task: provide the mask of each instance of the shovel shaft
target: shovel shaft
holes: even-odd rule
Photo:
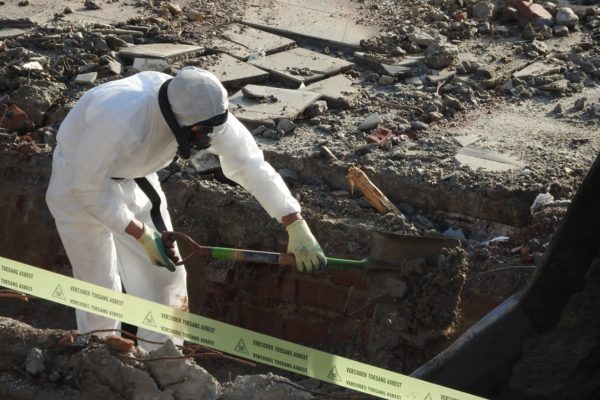
[[[272,264],[283,265],[291,267],[295,266],[295,258],[293,254],[250,250],[219,247],[204,246],[197,243],[187,235],[179,232],[164,232],[165,237],[170,237],[179,240],[187,241],[195,249],[176,265],[183,264],[194,256],[208,256],[220,260],[227,260],[252,263]],[[354,260],[326,257],[327,261],[327,269],[341,269],[368,268],[368,259]]]
[[[255,263],[260,263],[275,264],[289,266],[295,266],[295,258],[293,254],[236,249],[217,247],[211,247],[211,256],[216,259]],[[366,264],[366,260],[352,260],[327,257],[327,269],[348,269],[364,267]]]
[[[218,247],[208,247],[211,252],[211,256],[216,259],[223,260],[229,260],[242,262],[274,264],[292,266],[296,263],[292,254],[271,252],[237,249]]]

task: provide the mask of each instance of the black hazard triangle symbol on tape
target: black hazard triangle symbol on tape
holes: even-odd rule
[[[341,378],[336,367],[334,366],[330,371],[327,377],[329,379],[335,381],[341,381]]]
[[[429,393],[425,396],[424,400],[432,400],[431,394]]]
[[[247,354],[245,355],[249,355],[249,353],[245,344],[242,338],[238,341],[238,342],[234,350],[237,352]]]
[[[59,283],[52,294],[52,298],[53,297],[66,301],[66,298],[60,284]]]
[[[153,317],[151,312],[148,312],[148,313],[144,319],[143,322],[143,324],[151,326],[156,327],[156,324]]]

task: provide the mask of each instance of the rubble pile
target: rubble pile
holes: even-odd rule
[[[38,392],[46,399],[80,399],[89,400],[101,398],[138,399],[143,398],[213,400],[218,398],[224,400],[248,399],[252,398],[305,400],[314,398],[311,392],[283,377],[271,374],[239,376],[233,381],[220,383],[203,368],[196,364],[194,356],[198,359],[219,356],[219,354],[204,351],[194,355],[189,352],[186,356],[169,341],[160,348],[149,353],[127,344],[128,339],[110,336],[104,341],[92,335],[78,335],[67,331],[35,329],[28,325],[8,318],[0,317],[0,335],[5,348],[0,366],[0,394],[3,398],[18,399],[33,399]]]

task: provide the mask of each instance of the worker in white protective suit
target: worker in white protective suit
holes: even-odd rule
[[[251,134],[228,110],[227,92],[212,73],[195,67],[185,67],[175,77],[157,72],[145,72],[97,86],[83,95],[66,117],[59,129],[53,158],[52,173],[46,199],[71,264],[75,278],[118,291],[125,289],[127,293],[182,310],[188,310],[186,271],[182,265],[174,266],[180,257],[175,243],[163,240],[160,232],[173,230],[165,199],[156,172],[170,164],[176,155],[184,159],[190,158],[192,148],[204,149],[219,156],[224,175],[241,185],[255,197],[270,216],[284,223],[289,237],[288,252],[295,254],[298,271],[311,272],[324,268],[326,261],[323,252],[300,213],[301,209],[280,176],[264,158]],[[120,322],[77,309],[76,314],[78,330],[82,332],[103,329],[120,329]],[[139,328],[139,338],[157,341],[172,340],[180,345],[182,340]],[[139,345],[149,350],[157,347],[140,341]]]

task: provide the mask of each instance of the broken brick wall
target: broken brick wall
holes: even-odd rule
[[[317,275],[301,274],[286,266],[245,264],[195,258],[186,263],[191,312],[280,338],[303,344],[344,350],[348,344],[367,350],[370,355],[390,354],[400,358],[407,371],[430,356],[431,343],[446,342],[458,318],[461,290],[464,283],[464,257],[455,262],[443,261],[431,266],[415,260],[404,262],[400,271],[389,276],[378,276],[358,270],[332,271]],[[233,188],[211,180],[188,179],[180,176],[167,179],[163,186],[167,195],[175,227],[204,245],[286,252],[287,233],[280,223],[270,218],[252,197],[240,188]],[[25,160],[16,153],[4,158],[0,166],[1,181],[0,217],[5,222],[1,228],[0,255],[63,273],[68,262],[44,198],[50,171],[50,155],[45,153]],[[342,258],[359,259],[367,257],[373,233],[359,225],[347,225],[314,216],[307,210],[308,222],[327,254]],[[182,251],[185,256],[191,249],[182,244]]]

